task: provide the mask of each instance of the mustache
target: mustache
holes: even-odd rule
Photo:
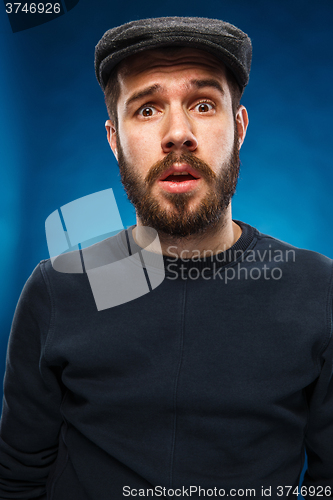
[[[202,160],[197,157],[192,153],[189,152],[178,155],[174,152],[169,152],[166,157],[161,160],[157,162],[150,168],[148,173],[145,178],[145,182],[150,188],[154,182],[168,169],[175,163],[185,163],[192,167],[199,173],[209,182],[213,182],[217,176],[210,166]]]

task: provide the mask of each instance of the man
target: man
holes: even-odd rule
[[[151,243],[147,252],[146,226],[157,231],[162,248],[165,278],[161,284],[133,301],[97,311],[86,274],[57,273],[49,261],[42,261],[26,284],[16,312],[9,345],[1,435],[1,498],[105,500],[135,496],[192,497],[211,496],[294,498],[301,492],[304,497],[324,498],[333,495],[333,401],[331,312],[332,308],[332,261],[318,254],[296,248],[261,233],[245,223],[232,220],[230,203],[238,179],[239,150],[244,140],[248,122],[246,108],[238,102],[248,80],[252,46],[246,34],[228,23],[200,18],[163,18],[135,21],[108,31],[96,47],[96,73],[105,94],[110,118],[106,123],[108,141],[119,163],[122,181],[137,213],[137,224],[91,249],[82,257],[86,265],[93,253],[104,257],[116,251],[124,257],[144,250],[152,263],[159,250]],[[308,467],[302,488],[297,488],[307,451]]]

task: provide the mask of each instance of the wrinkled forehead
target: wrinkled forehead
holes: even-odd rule
[[[222,61],[218,59],[212,54],[204,50],[185,47],[169,46],[150,50],[146,50],[128,57],[121,62],[118,66],[118,77],[125,78],[129,75],[134,76],[145,72],[149,72],[161,70],[167,70],[169,67],[180,66],[196,67],[208,70],[214,73],[218,76],[225,76],[225,66]]]

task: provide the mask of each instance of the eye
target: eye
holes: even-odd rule
[[[157,111],[156,110],[153,106],[146,106],[146,105],[144,106],[138,110],[138,115],[145,117],[150,117],[156,114]]]
[[[201,102],[197,104],[196,105],[194,108],[197,112],[202,113],[206,113],[213,110],[214,108],[214,107],[213,103],[208,102],[204,101],[206,102]]]

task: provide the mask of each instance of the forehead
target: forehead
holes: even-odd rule
[[[166,74],[181,70],[189,70],[205,72],[209,73],[217,78],[226,79],[226,72],[224,64],[213,55],[208,52],[203,50],[183,47],[167,47],[153,50],[146,50],[142,52],[128,57],[119,64],[118,73],[118,77],[121,83],[125,83],[128,78],[144,75]]]

